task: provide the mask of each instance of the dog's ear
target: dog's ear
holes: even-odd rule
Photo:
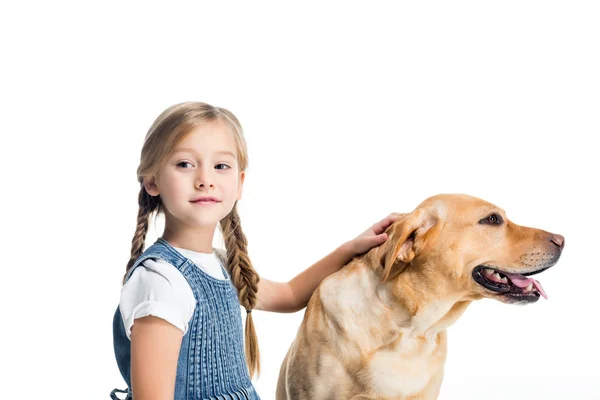
[[[383,269],[382,281],[385,282],[388,278],[393,268],[396,267],[398,272],[402,270],[405,266],[413,260],[415,256],[423,251],[432,243],[440,229],[439,219],[432,210],[424,208],[418,208],[406,217],[392,224],[387,230],[388,238],[382,246],[383,250],[381,261]]]

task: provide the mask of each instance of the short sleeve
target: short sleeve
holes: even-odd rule
[[[122,288],[119,306],[127,337],[130,339],[131,329],[136,319],[151,315],[161,318],[175,326],[185,334],[194,311],[196,302],[191,288],[185,278],[177,268],[165,261],[158,259],[148,259],[136,268],[129,279]]]

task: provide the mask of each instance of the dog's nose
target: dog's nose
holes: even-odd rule
[[[556,245],[561,249],[563,249],[565,241],[565,240],[563,236],[558,234],[553,234],[551,237],[550,241],[552,242]]]

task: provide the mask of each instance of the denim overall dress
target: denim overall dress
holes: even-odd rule
[[[183,256],[164,239],[158,238],[136,261],[126,276],[127,281],[136,267],[148,258],[161,259],[175,266],[183,275],[192,289],[196,302],[195,310],[186,333],[182,338],[177,367],[174,400],[261,400],[251,382],[245,360],[243,331],[237,290],[233,285],[226,270],[222,268],[225,280],[216,279],[200,269],[189,259]],[[126,335],[119,308],[116,309],[113,321],[113,340],[115,356],[120,372],[128,387],[126,390],[112,390],[111,399],[118,399],[115,393],[127,393],[127,399],[132,399],[130,372],[130,341]],[[216,251],[224,266],[224,256]]]

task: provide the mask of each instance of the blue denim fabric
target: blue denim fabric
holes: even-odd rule
[[[196,302],[195,311],[189,323],[188,331],[183,337],[177,365],[175,392],[174,400],[261,400],[251,382],[245,360],[243,330],[239,303],[236,289],[233,285],[226,270],[222,268],[226,280],[216,279],[195,266],[193,262],[179,253],[165,239],[159,238],[136,261],[125,278],[128,280],[135,268],[148,258],[161,259],[175,266],[184,276],[192,289]],[[117,307],[113,321],[113,339],[115,355],[120,372],[127,385],[127,399],[131,399],[130,362],[130,341],[126,335],[120,312]],[[115,393],[120,391],[116,389],[111,392],[111,399],[118,399]]]

